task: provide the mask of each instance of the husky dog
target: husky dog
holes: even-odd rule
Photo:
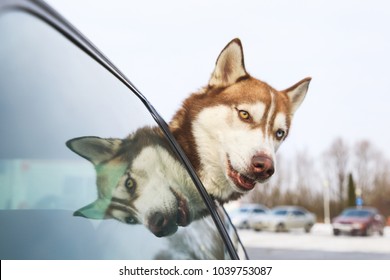
[[[241,41],[235,38],[224,48],[220,54],[208,85],[202,90],[186,99],[171,121],[169,127],[194,167],[208,192],[214,199],[221,203],[236,199],[253,189],[257,183],[265,182],[275,173],[275,152],[288,135],[293,115],[303,100],[311,78],[306,78],[286,90],[278,91],[267,84],[250,76],[245,69]],[[207,215],[208,211],[196,188],[182,165],[173,152],[159,129],[146,127],[138,130],[125,139],[105,139],[97,137],[82,137],[69,140],[66,145],[73,151],[88,160],[95,166],[97,177],[98,199],[92,203],[75,212],[76,215],[94,219],[114,218],[125,223],[132,224],[142,223],[154,234],[159,237],[170,235],[176,232],[179,226],[186,226],[195,220]]]
[[[267,84],[249,75],[245,68],[242,46],[239,39],[234,39],[224,48],[217,59],[215,68],[207,86],[200,91],[189,96],[174,116],[169,125],[172,133],[182,147],[198,174],[209,194],[222,203],[237,198],[253,189],[257,183],[264,183],[275,173],[275,152],[289,134],[291,122],[294,114],[306,95],[311,78],[306,78],[287,89],[282,91],[278,91]]]
[[[105,139],[97,137],[82,137],[69,140],[66,144],[72,151],[88,160],[94,165],[97,177],[96,182],[98,193],[97,200],[75,212],[74,215],[94,219],[113,218],[128,224],[144,224],[152,233],[158,237],[170,235],[176,232],[179,226],[186,226],[193,221],[208,214],[204,203],[187,172],[176,157],[159,128],[143,127],[124,139]]]

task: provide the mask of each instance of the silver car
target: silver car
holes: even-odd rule
[[[233,224],[236,228],[242,229],[246,229],[250,228],[249,221],[257,217],[261,217],[266,215],[269,210],[267,207],[261,204],[245,204],[229,213]]]
[[[296,206],[279,206],[274,208],[265,216],[258,220],[253,220],[250,224],[251,228],[256,230],[265,229],[277,232],[282,232],[297,228],[303,228],[307,233],[311,231],[312,226],[316,223],[316,216],[312,213],[302,207]]]

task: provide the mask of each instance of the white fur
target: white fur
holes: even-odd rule
[[[264,116],[266,109],[265,103],[259,102],[255,104],[239,104],[236,108],[232,108],[222,105],[207,108],[203,109],[193,123],[193,130],[201,161],[201,178],[205,178],[204,184],[209,193],[219,196],[224,199],[229,197],[233,191],[244,192],[238,189],[227,175],[227,160],[229,158],[234,169],[241,173],[245,173],[250,167],[252,158],[257,154],[263,153],[275,160],[275,153],[274,126],[271,122],[272,116],[275,112],[275,106],[271,105],[268,115]],[[247,111],[252,117],[255,124],[259,124],[264,117],[267,119],[267,125],[265,133],[259,126],[254,128],[240,119],[236,109]],[[280,125],[285,129],[285,117],[280,113],[274,123]],[[232,188],[225,188],[228,184]]]
[[[269,93],[271,98],[271,102],[269,110],[267,117],[266,126],[266,135],[270,136],[271,132],[272,133],[271,121],[273,114],[274,116],[275,109],[274,94],[270,91]]]

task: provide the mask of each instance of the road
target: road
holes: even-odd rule
[[[359,260],[390,260],[390,227],[385,228],[384,237],[377,234],[369,237],[351,236],[333,236],[331,226],[322,224],[316,224],[313,228],[311,233],[307,234],[302,230],[295,230],[284,233],[262,232],[256,232],[252,230],[240,230],[239,234],[242,241],[247,250],[250,259],[260,259],[281,260],[285,259],[308,260],[337,260],[342,259]]]

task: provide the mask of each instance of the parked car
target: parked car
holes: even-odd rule
[[[236,259],[245,257],[245,252],[222,208],[216,208],[168,128],[165,122],[148,101],[120,71],[79,32],[47,4],[39,0],[8,0],[0,2],[0,183],[0,259],[127,259]],[[115,211],[119,208],[128,215],[135,215],[134,204],[103,209],[95,220],[76,215],[78,208],[94,213],[97,192],[95,168],[90,162],[71,151],[67,147],[68,140],[76,137],[92,135],[94,140],[109,137],[107,149],[99,148],[102,156],[119,142],[110,137],[124,138],[136,130],[150,126],[160,129],[164,140],[172,150],[169,154],[176,155],[185,168],[184,172],[194,184],[205,205],[204,218],[185,224],[183,220],[175,223],[183,224],[176,232],[171,231],[166,234],[155,235],[134,218],[127,216],[123,219],[127,224],[111,219],[104,219],[109,211]],[[102,180],[116,183],[113,170],[119,170],[127,165],[112,161],[115,167]],[[172,205],[182,212],[180,217],[186,217],[184,200],[177,195],[177,204]],[[123,183],[135,193],[136,183],[128,179]],[[156,225],[165,221],[161,219],[161,212],[153,216]],[[99,160],[96,169],[104,169]],[[142,207],[147,210],[148,205],[146,201]],[[144,142],[152,139],[145,135]],[[150,202],[154,200],[155,195],[151,194]]]
[[[240,229],[247,229],[250,227],[249,224],[250,220],[266,215],[266,214],[269,210],[270,209],[261,204],[244,204],[230,213],[230,215],[232,222],[234,226]]]
[[[339,215],[332,220],[333,233],[336,237],[342,233],[353,235],[357,235],[368,236],[372,235],[376,232],[383,236],[385,224],[385,218],[380,214],[376,208],[370,207],[364,207],[360,208],[347,208]]]
[[[316,222],[316,216],[312,213],[302,207],[296,206],[279,206],[272,209],[268,214],[269,215],[264,216],[260,223],[253,223],[252,227],[256,229],[265,229],[277,232],[287,231],[291,229],[302,228],[308,233]]]

